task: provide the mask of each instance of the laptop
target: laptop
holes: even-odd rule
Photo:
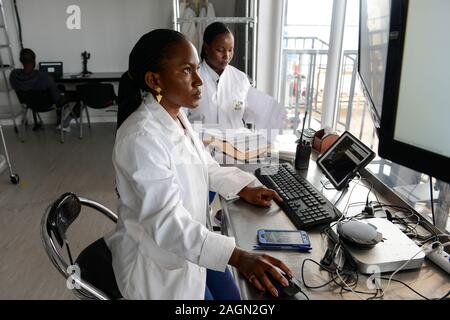
[[[39,71],[48,73],[49,74],[55,79],[61,78],[63,74],[63,62],[40,62],[39,65]]]

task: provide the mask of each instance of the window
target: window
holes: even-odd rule
[[[322,107],[323,91],[327,66],[327,58],[333,2],[332,0],[285,0],[283,27],[280,86],[279,90],[281,103],[286,107],[288,116],[287,129],[293,130],[300,124],[305,110],[309,112],[307,127],[319,128]]]

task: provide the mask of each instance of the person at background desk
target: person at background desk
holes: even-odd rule
[[[199,74],[203,81],[202,98],[198,107],[194,109],[186,108],[185,111],[191,123],[200,122],[206,125],[214,124],[223,129],[236,129],[244,127],[244,114],[246,106],[246,98],[251,85],[246,74],[229,64],[233,57],[234,51],[234,39],[233,35],[226,25],[220,22],[216,22],[209,25],[205,30],[203,38],[203,45],[201,53],[201,60]]]
[[[273,190],[251,187],[255,177],[236,168],[219,166],[205,149],[183,112],[179,112],[182,105],[192,109],[197,107],[201,98],[202,81],[198,72],[198,60],[196,48],[180,32],[164,29],[157,29],[142,36],[133,48],[129,57],[129,67],[120,84],[122,97],[128,94],[130,98],[120,101],[131,105],[122,105],[123,110],[134,110],[135,102],[142,100],[140,105],[125,118],[120,118],[113,154],[113,163],[116,175],[117,190],[120,196],[119,217],[115,232],[105,239],[111,251],[113,268],[119,289],[125,299],[239,299],[239,292],[227,267],[228,263],[234,266],[258,289],[279,295],[268,277],[268,273],[285,286],[288,282],[275,267],[279,267],[291,277],[292,273],[284,263],[268,255],[248,252],[236,246],[234,239],[211,231],[205,226],[208,213],[208,190],[212,189],[227,197],[238,195],[247,202],[262,206],[270,206],[272,199],[282,200]],[[141,100],[139,90],[148,92],[147,96]]]
[[[73,116],[78,118],[80,115],[80,104],[76,92],[64,90],[62,95],[52,77],[48,74],[35,69],[36,65],[36,56],[33,50],[25,48],[20,51],[20,55],[19,59],[23,66],[23,69],[15,69],[11,71],[9,78],[10,84],[15,91],[27,91],[34,90],[39,91],[48,90],[57,108],[57,129],[60,129],[61,107],[68,102],[77,102],[71,114],[63,122],[63,131],[70,131],[70,122]],[[37,120],[35,112],[33,110],[33,114],[35,126],[33,130],[39,129],[41,125]]]

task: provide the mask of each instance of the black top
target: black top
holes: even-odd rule
[[[16,91],[27,91],[34,90],[38,91],[49,89],[52,97],[55,103],[60,99],[60,93],[54,80],[46,73],[35,70],[31,72],[27,73],[22,69],[14,69],[11,73],[9,78],[12,88]]]

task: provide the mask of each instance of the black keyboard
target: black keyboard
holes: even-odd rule
[[[284,202],[278,203],[297,228],[304,230],[319,225],[328,224],[337,219],[336,214],[340,215],[339,211],[313,186],[306,179],[299,175],[291,164],[287,163],[283,163],[276,166],[270,166],[257,169],[255,172],[256,177],[266,186],[274,190],[283,198]]]

